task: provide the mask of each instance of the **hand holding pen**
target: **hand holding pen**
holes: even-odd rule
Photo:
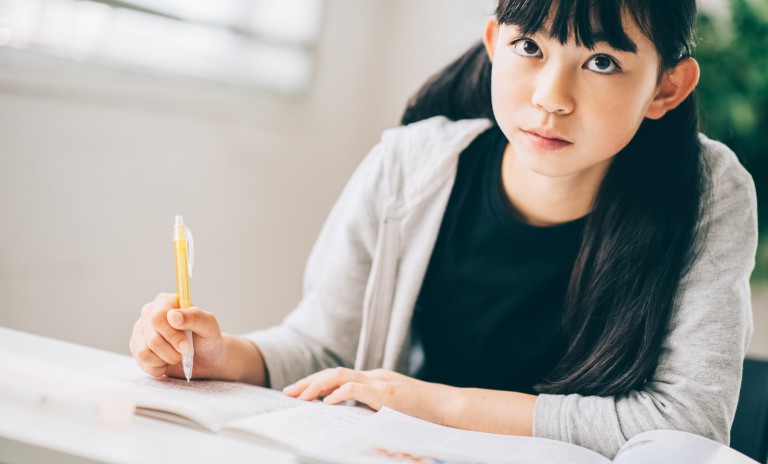
[[[189,383],[193,373],[193,359],[197,358],[194,367],[195,377],[217,378],[222,374],[215,368],[221,364],[220,359],[224,351],[224,338],[214,315],[191,305],[189,280],[192,273],[194,251],[191,232],[184,224],[181,216],[176,216],[174,227],[174,250],[177,290],[177,294],[161,294],[142,308],[141,316],[134,326],[130,344],[131,351],[142,370],[154,376],[168,375],[175,377],[184,376]]]
[[[200,378],[243,381],[261,385],[268,385],[266,368],[261,353],[255,344],[245,339],[222,333],[215,315],[191,305],[189,290],[189,271],[192,252],[188,258],[188,235],[182,219],[178,216],[174,229],[174,246],[176,261],[178,294],[161,293],[151,302],[144,305],[139,318],[133,328],[130,343],[131,353],[142,370],[155,377],[167,376],[179,378]],[[191,357],[194,356],[194,373]]]
[[[177,294],[161,293],[153,300],[142,307],[140,316],[133,328],[130,343],[130,350],[139,367],[145,372],[155,377],[167,376],[178,378],[185,378],[182,365],[182,354],[187,337],[183,331],[190,330],[194,335],[194,378],[240,381],[266,386],[266,370],[260,351],[252,342],[229,334],[223,334],[214,314],[193,306],[182,311],[179,310],[179,299]]]
[[[228,364],[222,361],[225,354],[225,340],[215,316],[208,312],[193,306],[180,312],[177,293],[161,293],[153,300],[142,307],[140,316],[134,326],[130,342],[131,353],[142,370],[155,377],[166,375],[179,378],[185,378],[182,365],[182,354],[190,348],[185,345],[189,341],[184,331],[189,330],[194,334],[195,344],[194,378],[221,378],[226,374],[220,369]]]

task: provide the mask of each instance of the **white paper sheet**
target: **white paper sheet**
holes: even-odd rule
[[[437,425],[402,414],[387,408],[382,408],[378,413],[349,428],[338,430],[335,438],[316,448],[314,452],[308,451],[301,458],[307,462],[328,462],[366,464],[389,464],[405,462],[457,464],[490,464],[513,463],[558,464],[610,464],[609,460],[595,452],[567,443],[540,438],[518,437],[461,430]]]
[[[271,414],[239,420],[227,425],[226,429],[249,432],[278,441],[296,449],[314,449],[329,436],[334,436],[346,427],[355,426],[367,417],[373,414],[373,410],[363,407],[356,407],[341,405],[330,405],[316,402],[297,408],[293,408],[276,412]]]

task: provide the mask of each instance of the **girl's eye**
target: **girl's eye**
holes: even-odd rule
[[[604,55],[596,55],[588,61],[587,68],[592,71],[603,74],[612,74],[621,71],[621,69],[618,65],[613,59],[608,56]]]
[[[521,39],[513,43],[513,48],[516,53],[521,56],[526,57],[541,57],[541,52],[539,46],[533,41],[529,39]]]

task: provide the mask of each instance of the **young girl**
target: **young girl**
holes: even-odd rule
[[[430,80],[408,105],[401,127],[388,131],[355,172],[327,220],[307,263],[303,299],[282,325],[239,337],[222,334],[214,316],[198,308],[178,312],[176,295],[163,294],[145,306],[132,334],[131,349],[141,368],[155,376],[181,376],[181,354],[189,351],[182,329],[195,332],[195,376],[243,381],[284,390],[285,394],[307,400],[323,397],[331,405],[351,398],[377,409],[385,406],[443,425],[489,432],[546,437],[587,447],[611,457],[629,437],[649,429],[682,429],[727,443],[738,397],[742,362],[752,329],[749,283],[756,247],[756,208],[753,181],[728,148],[699,134],[693,92],[700,72],[691,55],[696,1],[500,0],[479,44]]]

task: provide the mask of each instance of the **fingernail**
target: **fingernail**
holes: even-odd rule
[[[168,312],[167,316],[168,322],[174,325],[175,326],[179,326],[184,323],[183,322],[183,316],[179,311],[175,310],[172,310]]]
[[[185,340],[179,343],[179,351],[183,354],[185,355],[190,353],[191,351],[191,347],[188,341],[186,340]]]

